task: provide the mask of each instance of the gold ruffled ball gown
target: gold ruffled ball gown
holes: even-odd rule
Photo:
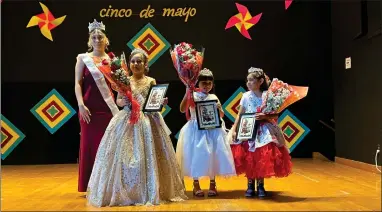
[[[129,123],[130,113],[130,106],[128,105],[117,114],[111,120],[101,141],[97,154],[91,177],[89,182],[87,195],[88,203],[96,207],[109,206],[142,205],[156,205],[164,202],[173,201],[181,201],[187,199],[183,182],[179,166],[177,163],[174,149],[169,134],[171,133],[164,121],[162,116],[159,112],[145,113],[141,112],[138,122],[133,125]],[[141,106],[143,106],[150,87],[154,79],[146,76],[147,81],[140,86],[133,87],[133,96],[137,99]]]

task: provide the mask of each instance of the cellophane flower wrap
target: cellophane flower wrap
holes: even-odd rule
[[[173,49],[170,50],[171,57],[175,68],[181,81],[189,88],[186,95],[187,96],[186,107],[186,116],[189,121],[190,117],[188,107],[195,107],[195,103],[192,96],[193,92],[198,90],[195,87],[202,65],[204,57],[204,48],[201,48],[198,50],[193,47],[193,45],[185,42],[181,42],[180,44],[176,44]]]
[[[111,52],[108,54],[110,59],[110,63],[106,60],[102,61],[103,66],[99,67],[102,72],[109,82],[110,82],[112,89],[126,96],[131,103],[131,110],[130,123],[134,124],[137,122],[140,114],[140,106],[137,100],[133,97],[130,84],[130,78],[127,66],[125,55],[123,54],[119,58],[114,55],[115,54]]]
[[[264,96],[262,101],[262,105],[258,108],[258,112],[261,112],[265,114],[278,114],[290,105],[305,97],[308,91],[308,87],[305,87],[289,85],[278,79],[274,78],[271,83],[270,87]]]

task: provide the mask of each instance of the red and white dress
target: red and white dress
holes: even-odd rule
[[[232,133],[234,129],[231,129],[227,136],[230,142],[235,164],[237,175],[245,173],[246,177],[252,179],[257,179],[275,177],[286,177],[291,173],[292,167],[291,158],[289,154],[289,149],[286,147],[284,138],[281,130],[277,124],[277,120],[272,120],[268,121],[260,121],[258,126],[257,135],[254,140],[240,141],[232,140]],[[244,113],[252,113],[257,112],[257,109],[262,105],[262,97],[258,97],[251,91],[244,93],[240,102],[240,106],[244,108]],[[262,92],[264,97],[266,92]]]

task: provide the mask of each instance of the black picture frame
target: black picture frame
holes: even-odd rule
[[[256,138],[257,130],[257,122],[255,118],[255,114],[257,113],[242,113],[239,118],[239,122],[236,129],[236,140],[241,140],[239,141],[248,140],[252,140]],[[249,122],[249,126],[248,126],[244,128],[243,129],[245,121]]]
[[[165,98],[168,88],[169,84],[158,84],[156,85],[151,85],[148,95],[146,98],[143,109],[141,110],[144,112],[161,112],[163,108],[163,99]],[[157,99],[153,99],[154,97],[155,92],[159,92],[159,98]]]
[[[221,128],[222,124],[219,111],[217,105],[218,101],[216,100],[208,100],[206,101],[196,101],[195,104],[195,111],[199,130],[206,130],[218,128]],[[207,120],[204,118],[208,118]]]

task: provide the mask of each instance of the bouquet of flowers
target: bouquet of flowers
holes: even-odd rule
[[[110,82],[112,89],[116,91],[125,95],[131,103],[131,111],[130,122],[133,124],[137,122],[139,117],[140,111],[140,106],[138,102],[134,99],[131,91],[130,82],[130,78],[128,72],[126,59],[124,53],[122,54],[120,58],[116,57],[111,51],[108,55],[110,59],[110,65],[108,60],[104,59],[102,62],[103,66],[98,67],[102,72],[107,80]]]
[[[121,64],[125,63],[124,59],[124,55],[123,53],[120,60],[119,58],[114,56],[115,55],[111,53],[109,56],[111,60],[110,69],[111,67],[111,76],[116,85],[122,89],[127,89],[130,85],[130,80],[127,69],[121,66],[123,65]]]
[[[192,92],[196,90],[195,87],[199,74],[200,70],[201,70],[204,57],[204,48],[201,48],[199,52],[194,48],[193,48],[192,44],[181,42],[180,44],[176,44],[173,49],[170,50],[171,57],[175,68],[181,81],[188,87],[187,99],[186,103],[187,107],[195,107],[195,103],[192,97]],[[186,112],[187,119],[191,118],[187,109]]]
[[[262,105],[258,108],[258,112],[262,112],[265,114],[278,114],[290,105],[305,97],[308,91],[308,87],[304,87],[289,85],[280,80],[276,78],[272,80],[272,82],[268,90],[263,99]]]

